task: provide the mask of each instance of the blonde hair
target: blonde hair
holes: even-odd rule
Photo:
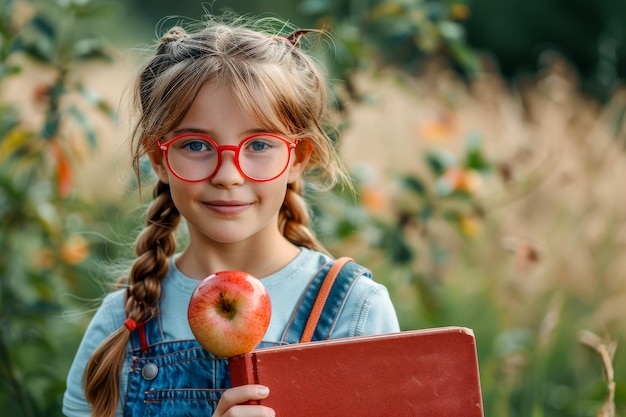
[[[145,153],[156,149],[156,140],[172,130],[181,122],[200,88],[207,83],[216,82],[229,87],[243,109],[261,128],[309,143],[313,149],[305,174],[308,181],[328,190],[338,182],[349,182],[349,178],[336,153],[333,142],[327,134],[328,98],[325,82],[315,63],[300,46],[301,30],[292,36],[261,29],[259,25],[274,26],[276,22],[263,21],[252,26],[241,19],[228,21],[210,18],[197,30],[188,32],[180,26],[173,27],[163,35],[155,53],[138,75],[134,90],[139,119],[133,134],[133,167],[138,177],[140,160]],[[137,239],[135,249],[137,257],[130,271],[127,284],[126,316],[138,323],[146,322],[157,315],[162,281],[168,271],[168,259],[176,252],[174,233],[180,222],[180,215],[173,203],[168,185],[159,181],[153,190],[154,199],[147,214],[146,226]],[[120,370],[131,331],[123,325],[97,348],[87,364],[84,381],[87,400],[91,403],[94,417],[110,417],[114,415],[118,400]],[[317,250],[325,251],[312,232],[307,205],[303,197],[304,178],[289,185],[279,216],[279,228],[292,243]]]

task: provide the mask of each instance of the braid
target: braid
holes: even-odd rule
[[[168,269],[168,258],[174,254],[176,248],[174,232],[180,221],[180,215],[173,203],[169,189],[169,185],[159,181],[156,186],[153,193],[154,200],[147,214],[146,227],[138,237],[135,247],[137,258],[130,271],[130,285],[128,289],[128,299],[126,309],[127,315],[139,322],[144,322],[149,320],[157,314],[161,288],[160,284]]]
[[[148,212],[146,227],[139,236],[136,243],[136,252],[137,258],[131,269],[125,309],[126,316],[140,323],[148,321],[158,313],[158,303],[161,291],[161,281],[168,271],[168,258],[175,253],[175,241],[173,233],[180,221],[180,215],[172,201],[168,185],[159,181],[154,190],[154,200]],[[87,364],[84,377],[86,397],[92,406],[94,417],[114,417],[118,400],[119,381],[121,365],[123,361],[126,347],[131,333],[125,326],[121,326],[102,343],[94,353]]]
[[[280,228],[287,239],[297,245],[305,246],[305,247],[327,253],[327,251],[323,246],[316,238],[310,228],[310,217],[307,206],[302,194],[303,190],[302,180],[298,178],[295,182],[288,185],[286,196],[280,211],[279,218],[279,222]]]

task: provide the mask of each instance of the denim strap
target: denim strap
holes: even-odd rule
[[[328,339],[333,329],[338,316],[345,302],[346,297],[357,278],[363,275],[371,277],[369,270],[354,262],[347,262],[338,273],[326,301],[311,340],[316,341]],[[334,261],[323,266],[315,277],[310,282],[308,288],[301,297],[283,334],[282,341],[288,343],[298,343],[301,339],[306,324],[324,281],[330,269],[334,263]]]

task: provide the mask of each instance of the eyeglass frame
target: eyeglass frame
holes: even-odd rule
[[[241,140],[238,145],[218,145],[214,139],[204,134],[192,133],[187,133],[175,137],[162,144],[161,139],[157,139],[158,148],[163,151],[168,168],[175,177],[186,182],[193,183],[205,181],[214,177],[217,173],[222,164],[222,151],[226,150],[234,152],[234,161],[238,171],[242,176],[248,180],[256,182],[267,182],[275,180],[283,174],[287,169],[291,160],[292,150],[296,148],[301,139],[297,138],[292,142],[280,136],[269,133],[257,133],[246,137]],[[278,174],[271,178],[267,179],[258,179],[248,176],[243,170],[240,165],[239,159],[239,155],[242,145],[256,137],[270,137],[281,140],[288,148],[288,156],[284,167]],[[204,178],[196,180],[190,180],[183,177],[174,170],[170,164],[169,155],[169,149],[172,144],[177,141],[188,137],[194,137],[206,140],[214,145],[217,153],[218,160],[215,168],[211,174]]]

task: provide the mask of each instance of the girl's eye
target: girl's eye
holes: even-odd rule
[[[272,147],[271,144],[265,141],[261,140],[253,140],[249,142],[248,142],[246,146],[249,149],[257,152],[266,150]]]
[[[204,152],[209,151],[214,149],[214,147],[209,143],[205,141],[201,140],[192,140],[183,144],[182,149],[184,149],[193,152]]]

